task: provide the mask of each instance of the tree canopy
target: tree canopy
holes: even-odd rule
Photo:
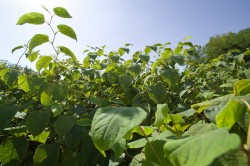
[[[212,59],[217,57],[222,54],[224,54],[231,50],[236,50],[237,52],[238,53],[247,51],[245,50],[250,47],[250,28],[246,28],[236,33],[231,32],[219,35],[217,35],[210,37],[209,42],[205,45],[204,49],[204,53],[207,54],[208,59]]]

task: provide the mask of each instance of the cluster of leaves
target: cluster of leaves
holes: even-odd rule
[[[250,76],[249,63],[244,62],[244,57],[248,56],[248,52],[238,55],[233,52],[226,53],[206,63],[201,63],[200,47],[188,42],[180,42],[174,50],[169,47],[170,43],[162,44],[158,43],[151,46],[146,46],[144,50],[135,52],[130,60],[124,60],[124,55],[129,54],[129,43],[115,51],[105,53],[105,47],[91,47],[83,52],[86,56],[83,62],[79,62],[74,54],[69,48],[62,46],[54,47],[55,36],[60,33],[77,41],[77,36],[73,29],[67,25],[59,24],[55,30],[51,23],[54,16],[66,18],[72,18],[67,10],[61,7],[55,7],[52,13],[45,8],[52,18],[46,23],[43,14],[34,12],[25,14],[20,17],[17,24],[48,24],[53,33],[52,40],[45,34],[37,34],[25,45],[16,47],[12,51],[24,48],[26,57],[32,62],[36,61],[36,72],[25,72],[15,67],[0,66],[0,163],[4,165],[124,165],[136,166],[140,165],[147,166],[184,165],[189,166],[200,165],[228,165],[241,166],[249,164],[250,140],[248,129],[250,105]],[[54,55],[41,55],[36,48],[45,43],[51,44],[55,51]],[[185,66],[184,71],[180,71],[178,66]],[[152,55],[156,55],[156,60],[150,61]],[[60,55],[66,55],[66,59],[61,60]]]

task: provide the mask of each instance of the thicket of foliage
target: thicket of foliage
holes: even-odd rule
[[[237,51],[238,54],[241,53],[245,52],[250,46],[250,28],[249,28],[241,30],[237,33],[233,33],[231,32],[224,34],[220,35],[216,35],[210,38],[209,42],[205,45],[204,50],[204,51],[208,56],[209,59],[215,58],[220,55],[222,54],[226,54],[229,51],[233,50]]]
[[[36,72],[25,72],[14,67],[1,66],[0,81],[0,163],[4,165],[97,165],[163,166],[172,165],[186,166],[225,165],[242,166],[250,164],[250,134],[248,130],[250,105],[250,77],[249,62],[244,62],[244,57],[250,54],[247,52],[237,55],[231,52],[221,55],[206,63],[201,63],[200,47],[188,42],[180,42],[174,50],[169,47],[169,43],[146,46],[144,50],[135,52],[129,60],[124,60],[123,56],[129,53],[129,43],[115,51],[105,53],[104,47],[95,47],[84,51],[86,56],[83,62],[79,62],[73,52],[65,46],[54,46],[55,36],[60,33],[77,41],[77,36],[73,29],[67,25],[61,24],[54,28],[51,23],[53,18],[57,16],[65,18],[72,18],[67,10],[61,7],[53,8],[53,13],[44,8],[52,15],[47,23],[43,14],[35,12],[25,14],[20,17],[17,24],[48,24],[54,35],[50,37],[45,34],[35,34],[28,44],[14,48],[12,52],[23,47],[26,58],[32,62],[36,61]],[[41,55],[37,49],[40,44],[51,44],[55,51],[54,55]],[[150,53],[158,56],[154,62],[150,61]],[[176,65],[186,66],[184,71],[180,73]],[[64,60],[60,60],[62,56],[69,57]]]

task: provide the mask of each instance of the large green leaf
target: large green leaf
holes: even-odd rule
[[[1,130],[7,127],[14,117],[18,110],[18,107],[16,106],[10,106],[4,105],[0,105],[0,130]]]
[[[36,12],[29,12],[31,13],[27,13],[21,16],[18,21],[17,24],[18,25],[22,25],[26,23],[33,24],[43,24],[45,21],[44,15],[40,13]]]
[[[149,86],[148,90],[148,94],[151,100],[158,104],[162,104],[166,98],[166,89],[162,83],[157,83],[159,84]]]
[[[0,146],[0,163],[4,165],[8,163],[10,165],[11,165],[10,162],[14,160],[17,160],[20,165],[22,161],[25,157],[28,149],[28,143],[25,138],[21,137],[14,137],[12,138],[8,138],[3,141]]]
[[[228,127],[230,129],[238,120],[243,110],[243,104],[238,101],[234,100],[230,100],[224,107],[216,116],[216,123],[219,128],[224,127]]]
[[[176,70],[172,69],[164,69],[160,70],[160,73],[163,78],[168,82],[169,86],[172,86],[177,84],[179,80],[179,74]]]
[[[18,71],[16,69],[10,68],[5,68],[7,69],[2,69],[0,72],[0,77],[3,81],[4,83],[10,87],[12,87],[15,82],[17,79],[18,75]]]
[[[169,108],[167,104],[157,104],[157,109],[155,113],[155,120],[154,125],[158,127],[161,127],[159,126],[163,125],[164,121],[169,113],[170,109],[169,111]]]
[[[46,69],[49,65],[52,59],[52,57],[50,56],[41,56],[36,63],[36,69],[40,72],[42,68]]]
[[[31,112],[26,118],[25,123],[26,127],[29,132],[30,133],[34,136],[36,136],[40,134],[44,131],[47,126],[49,122],[50,116],[49,117],[49,112],[47,111],[33,111],[35,112]]]
[[[234,134],[231,134],[226,130],[222,128],[220,129],[216,129],[206,133],[202,134],[175,140],[168,141],[164,146],[164,150],[167,156],[172,163],[176,166],[203,166],[208,165],[213,162],[213,160],[231,150],[239,148],[241,141],[238,135]]]
[[[49,42],[49,37],[47,35],[43,34],[37,34],[33,36],[30,41],[29,46],[29,54],[31,54],[33,49],[38,46],[43,44],[47,42]]]
[[[58,16],[64,18],[73,18],[71,16],[65,8],[61,7],[57,7],[53,9],[54,13]]]
[[[37,165],[45,166],[48,165],[53,166],[57,165],[57,160],[58,160],[60,155],[60,151],[59,147],[55,144],[41,144],[36,148],[35,153],[33,157],[34,164]]]
[[[109,149],[123,138],[125,135],[127,133],[135,127],[139,125],[145,119],[147,114],[143,109],[136,107],[118,107],[116,108],[99,108],[96,112],[93,119],[91,127],[91,136],[94,143],[98,150],[105,156],[105,152],[104,151]]]
[[[56,133],[61,137],[62,137],[68,133],[74,125],[75,123],[76,118],[72,116],[60,116],[55,122],[54,126],[55,128]]]
[[[70,27],[67,25],[61,24],[57,26],[58,29],[60,33],[61,33],[67,36],[76,40],[77,42],[77,37],[75,31]]]
[[[71,57],[73,61],[77,64],[78,64],[78,63],[77,59],[75,55],[71,50],[66,47],[62,46],[60,46],[60,51],[66,55]]]
[[[82,142],[84,138],[84,136],[87,132],[86,128],[80,126],[74,125],[71,129],[65,136],[63,142],[63,143],[65,146],[67,148],[71,150],[76,150]]]
[[[122,88],[122,89],[126,91],[126,90],[130,90],[129,89],[132,84],[132,78],[130,76],[124,75],[126,76],[120,76],[118,80],[119,83]]]

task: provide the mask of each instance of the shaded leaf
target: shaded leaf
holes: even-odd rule
[[[56,133],[61,137],[62,137],[68,133],[74,125],[75,123],[76,118],[72,116],[60,116],[55,122],[54,126],[55,128]]]
[[[49,116],[49,112],[47,111],[34,111],[36,112],[31,112],[26,118],[25,123],[26,127],[29,132],[30,133],[34,136],[40,135],[45,129],[47,126],[49,122],[50,117]]]
[[[19,163],[20,164],[25,157],[28,149],[28,143],[25,138],[21,137],[11,137],[13,138],[8,138],[3,141],[0,146],[0,162],[5,165],[10,164],[12,160],[17,160]]]
[[[53,166],[56,165],[57,161],[58,160],[60,155],[60,151],[59,147],[55,144],[41,144],[36,148],[35,153],[33,157],[33,161],[35,165],[49,165]]]
[[[14,117],[18,110],[18,107],[16,106],[10,106],[4,105],[0,105],[0,130],[1,130],[7,127]]]
[[[151,100],[158,104],[162,104],[163,102],[166,98],[166,89],[163,84],[159,83],[159,84],[149,86],[148,89],[148,94]]]

